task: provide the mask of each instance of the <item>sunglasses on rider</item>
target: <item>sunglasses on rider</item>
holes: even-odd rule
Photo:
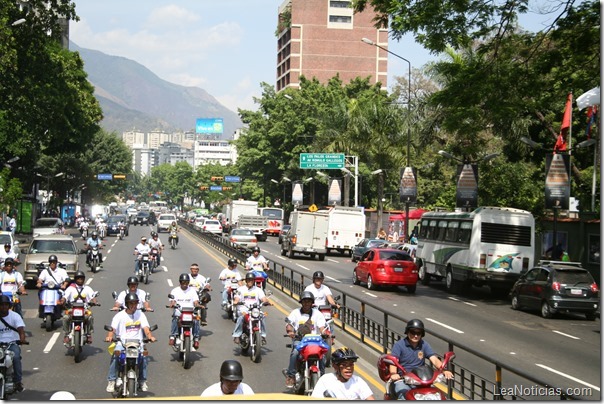
[[[408,334],[416,336],[420,336],[422,335],[422,331],[420,330],[410,330],[409,329]]]

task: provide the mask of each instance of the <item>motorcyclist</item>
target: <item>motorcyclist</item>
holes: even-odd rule
[[[118,232],[121,232],[122,228],[124,231],[124,236],[126,235],[125,230],[126,232],[126,224],[123,218],[120,218],[117,224]]]
[[[157,232],[152,232],[151,234],[152,238],[151,238],[148,243],[152,250],[153,248],[157,249],[157,265],[158,267],[161,261],[162,252],[164,249],[164,245],[159,238],[159,236]]]
[[[173,233],[176,234],[176,244],[177,246],[179,241],[179,237],[178,235],[179,229],[177,224],[176,221],[172,221],[172,222],[168,230],[171,236]]]
[[[103,237],[105,237],[107,233],[107,224],[104,220],[103,218],[99,218],[98,223],[97,221],[96,227],[97,231],[103,235]]]
[[[138,295],[129,292],[125,299],[126,309],[119,312],[113,317],[111,324],[113,331],[109,331],[105,339],[106,342],[111,342],[114,335],[119,336],[121,341],[116,343],[115,350],[120,351],[124,349],[122,342],[128,339],[138,339],[140,342],[140,349],[144,351],[143,337],[146,336],[151,342],[155,342],[156,338],[151,333],[148,321],[144,313],[137,309],[139,302]],[[106,389],[107,392],[113,392],[115,387],[115,382],[117,378],[117,356],[112,354],[107,378],[108,382]],[[148,356],[143,354],[139,369],[139,382],[140,390],[144,392],[148,391],[147,378],[147,370]]]
[[[435,368],[442,368],[442,363],[426,340],[422,340],[425,335],[425,330],[423,322],[418,319],[412,319],[407,324],[405,330],[406,338],[400,339],[394,344],[391,354],[399,359],[399,364],[404,367],[407,371],[411,371],[416,368],[425,364],[426,357],[430,361]],[[389,370],[391,374],[390,379],[395,382],[394,387],[398,399],[404,399],[405,394],[413,387],[405,383],[399,370],[396,366],[391,365]],[[453,375],[450,371],[446,370],[442,372],[447,379],[451,379]]]
[[[11,301],[9,297],[5,295],[0,295],[0,317],[4,324],[0,328],[0,343],[7,343],[19,341],[22,344],[26,344],[25,324],[21,316],[11,310]],[[21,347],[15,343],[8,348],[14,353],[13,360],[13,372],[14,391],[19,392],[23,391],[22,376]]]
[[[222,363],[220,371],[220,382],[211,385],[202,392],[201,397],[210,397],[237,394],[253,395],[254,393],[250,386],[242,382],[243,376],[243,372],[241,364],[235,360],[227,360]]]
[[[169,305],[170,308],[175,308],[177,303],[181,306],[192,306],[196,308],[200,307],[201,305],[198,299],[198,296],[195,288],[190,286],[190,278],[189,274],[183,273],[179,276],[179,286],[173,289],[171,292],[172,297]],[[169,341],[169,345],[172,346],[175,344],[175,338],[179,335],[178,324],[178,317],[173,315]],[[196,350],[199,348],[200,328],[198,320],[195,318],[193,322],[193,346]]]
[[[227,263],[227,268],[223,269],[219,275],[219,280],[223,281],[222,303],[223,307],[227,304],[228,296],[228,290],[230,286],[233,279],[237,280],[240,287],[242,284],[242,279],[241,275],[237,269],[238,261],[234,258],[230,258]]]
[[[245,266],[246,271],[256,271],[261,273],[264,278],[262,285],[262,289],[266,289],[266,280],[268,276],[265,272],[269,270],[268,261],[265,257],[260,254],[260,248],[256,246],[252,248],[252,254],[247,258]]]
[[[265,303],[268,305],[272,305],[272,304],[265,295],[263,290],[255,285],[255,277],[253,273],[249,272],[245,275],[245,286],[238,288],[237,293],[232,304],[236,305],[242,300],[244,304],[240,306],[240,310],[234,330],[232,334],[235,344],[239,344],[243,329],[244,314],[248,312],[249,308],[255,303]],[[261,330],[262,344],[266,345],[266,330],[264,317],[261,320]]]
[[[102,246],[101,241],[98,236],[98,231],[93,231],[88,239],[85,244],[85,248],[87,249],[86,262],[87,265],[90,265],[91,256],[91,252],[94,247],[98,247],[98,253],[100,266],[104,265],[103,264],[103,259],[101,250]]]
[[[301,307],[293,310],[286,319],[286,326],[285,330],[289,337],[293,339],[289,363],[286,373],[286,388],[292,388],[295,384],[296,364],[299,354],[297,348],[302,337],[307,334],[323,334],[326,324],[323,314],[318,310],[312,308],[315,298],[311,292],[303,291],[300,298]],[[319,361],[321,374],[324,374],[324,361]]]
[[[329,287],[323,284],[323,281],[325,277],[323,271],[315,271],[313,274],[313,283],[307,286],[304,290],[311,292],[315,297],[315,306],[320,306],[328,304],[340,308],[340,306],[333,298],[331,291]]]
[[[144,308],[145,311],[153,312],[154,311],[150,306],[149,299],[149,295],[142,289],[138,288],[139,282],[138,278],[134,276],[130,276],[127,280],[127,285],[128,289],[124,290],[118,295],[113,306],[112,311],[117,311],[121,309],[119,308],[125,309],[125,298],[128,293],[133,293],[137,295],[139,299],[139,303],[137,309],[141,310]]]
[[[0,272],[0,290],[3,295],[11,296],[12,310],[23,317],[20,300],[16,296],[18,292],[23,295],[27,295],[25,288],[25,283],[23,277],[19,272],[14,270],[14,259],[9,257],[4,260],[4,271]]]
[[[190,286],[194,288],[198,294],[199,299],[201,304],[200,307],[200,322],[202,326],[207,326],[207,304],[211,301],[211,297],[209,293],[212,289],[212,287],[205,276],[199,274],[199,268],[198,264],[194,263],[190,267]]]
[[[319,379],[313,390],[311,397],[318,398],[326,397],[325,393],[329,392],[328,396],[340,400],[375,400],[372,390],[363,379],[354,374],[354,367],[358,357],[352,349],[345,347],[335,350],[332,354],[332,361],[335,373],[324,374]]]
[[[86,218],[82,218],[79,224],[79,228],[80,234],[83,234],[83,231],[88,229],[89,225],[89,223],[87,219]]]
[[[57,256],[53,254],[48,257],[49,267],[41,271],[38,277],[37,284],[37,288],[41,288],[45,284],[50,281],[54,281],[63,291],[69,283],[69,278],[67,272],[62,268],[58,266],[58,260]]]
[[[0,251],[0,268],[5,265],[5,260],[10,257],[13,261],[13,265],[17,264],[21,263],[20,262],[17,255],[12,249],[12,244],[10,243],[5,243],[4,246],[3,250]]]
[[[135,247],[134,251],[134,255],[138,257],[135,260],[135,273],[136,277],[139,273],[140,263],[140,258],[141,260],[143,254],[149,254],[151,250],[151,248],[147,242],[147,237],[143,236],[142,235],[140,243]]]
[[[79,301],[89,304],[98,304],[96,297],[97,293],[89,286],[85,284],[85,274],[81,271],[77,271],[73,278],[75,282],[69,285],[66,289],[64,295],[61,299],[61,304],[67,306],[71,303]],[[92,334],[94,331],[94,320],[92,314],[89,310],[86,310],[84,322],[84,327],[86,335],[86,343],[92,344]],[[63,319],[64,344],[69,344],[69,336],[71,320],[71,313],[66,310]]]

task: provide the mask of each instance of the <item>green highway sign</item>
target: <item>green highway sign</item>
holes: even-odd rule
[[[340,169],[345,167],[345,153],[300,153],[300,169]]]

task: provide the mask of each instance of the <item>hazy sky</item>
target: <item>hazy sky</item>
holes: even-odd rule
[[[275,34],[278,8],[283,0],[75,0],[79,22],[70,22],[70,39],[81,47],[101,51],[107,54],[126,57],[143,65],[164,80],[181,85],[201,87],[217,99],[224,105],[235,112],[239,108],[256,110],[252,97],[260,97],[260,83],[265,82],[274,85],[276,72],[276,39]],[[389,49],[409,60],[414,69],[436,58],[407,37],[399,42],[391,40]],[[393,76],[407,76],[407,63],[390,55],[389,64],[389,84],[394,83]]]

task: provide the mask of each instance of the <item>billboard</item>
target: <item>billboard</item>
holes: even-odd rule
[[[416,203],[417,199],[417,180],[416,169],[411,167],[405,167],[400,170],[400,179],[399,192],[400,202],[409,203]]]
[[[456,207],[466,208],[467,209],[478,206],[478,164],[459,164],[457,168],[457,178],[456,201]]]
[[[342,180],[338,178],[330,178],[329,180],[328,201],[328,205],[337,205],[341,204],[342,200]]]
[[[198,118],[196,121],[196,134],[223,134],[224,126],[223,118]]]
[[[569,210],[570,184],[570,156],[563,154],[554,154],[546,156],[546,169],[545,192],[545,207],[549,209],[559,208],[565,210]]]

